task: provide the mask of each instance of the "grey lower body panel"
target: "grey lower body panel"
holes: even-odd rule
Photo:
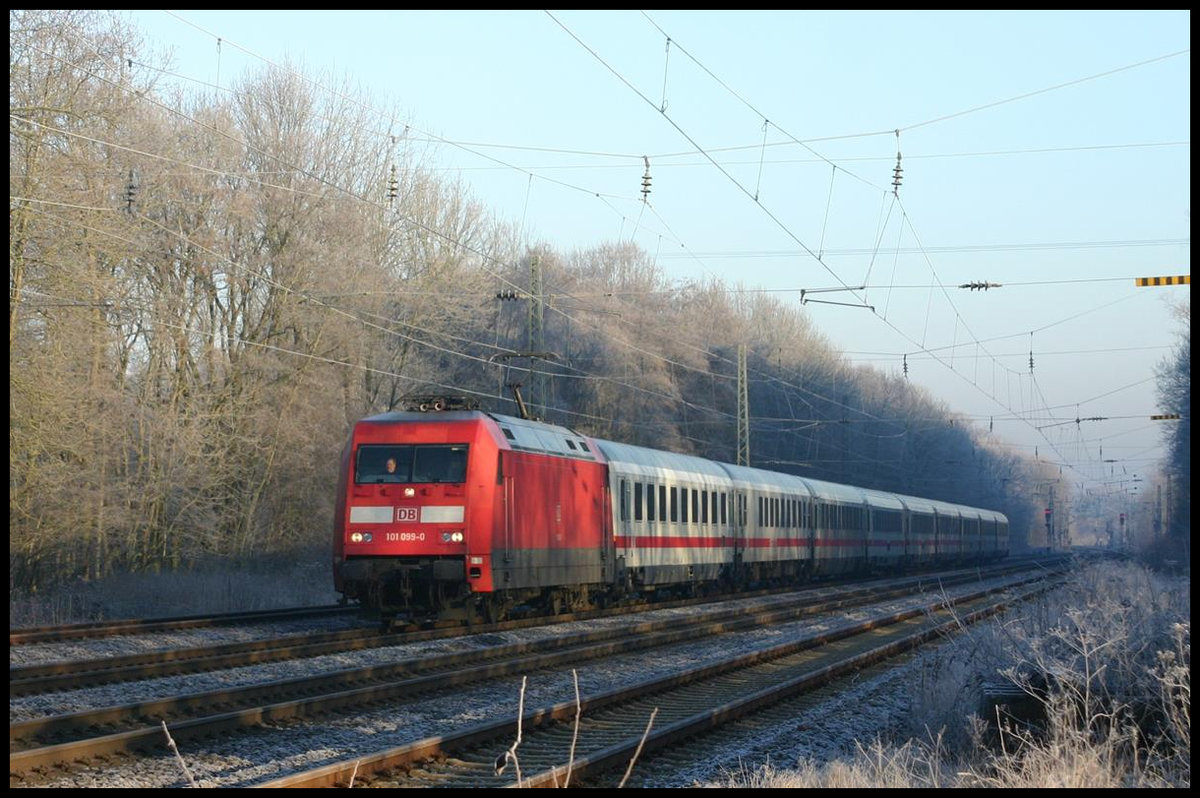
[[[523,549],[511,551],[494,550],[491,561],[494,590],[551,587],[609,583],[613,580],[614,568],[611,561],[601,557],[599,551],[590,549],[558,549],[552,550]]]

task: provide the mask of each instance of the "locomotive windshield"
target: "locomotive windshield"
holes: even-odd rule
[[[355,480],[356,484],[395,483],[460,483],[465,481],[468,445],[370,445],[358,447]]]

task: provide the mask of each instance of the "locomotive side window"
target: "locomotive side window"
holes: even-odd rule
[[[464,445],[367,445],[359,447],[357,454],[355,480],[356,484],[455,482],[465,482],[468,446]]]

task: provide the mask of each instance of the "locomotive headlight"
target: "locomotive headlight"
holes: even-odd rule
[[[410,487],[406,487],[403,492],[403,495],[408,498],[414,497],[416,492],[414,488]]]
[[[455,531],[453,532],[442,532],[442,538],[443,542],[451,543],[461,543],[464,539],[464,534],[460,531]]]
[[[363,534],[359,532],[353,532],[350,536],[350,541],[354,543],[361,543],[363,540]]]

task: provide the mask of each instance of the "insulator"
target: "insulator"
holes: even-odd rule
[[[129,175],[129,180],[126,192],[127,212],[132,213],[137,188],[134,182],[134,175],[133,170],[130,170]]]

